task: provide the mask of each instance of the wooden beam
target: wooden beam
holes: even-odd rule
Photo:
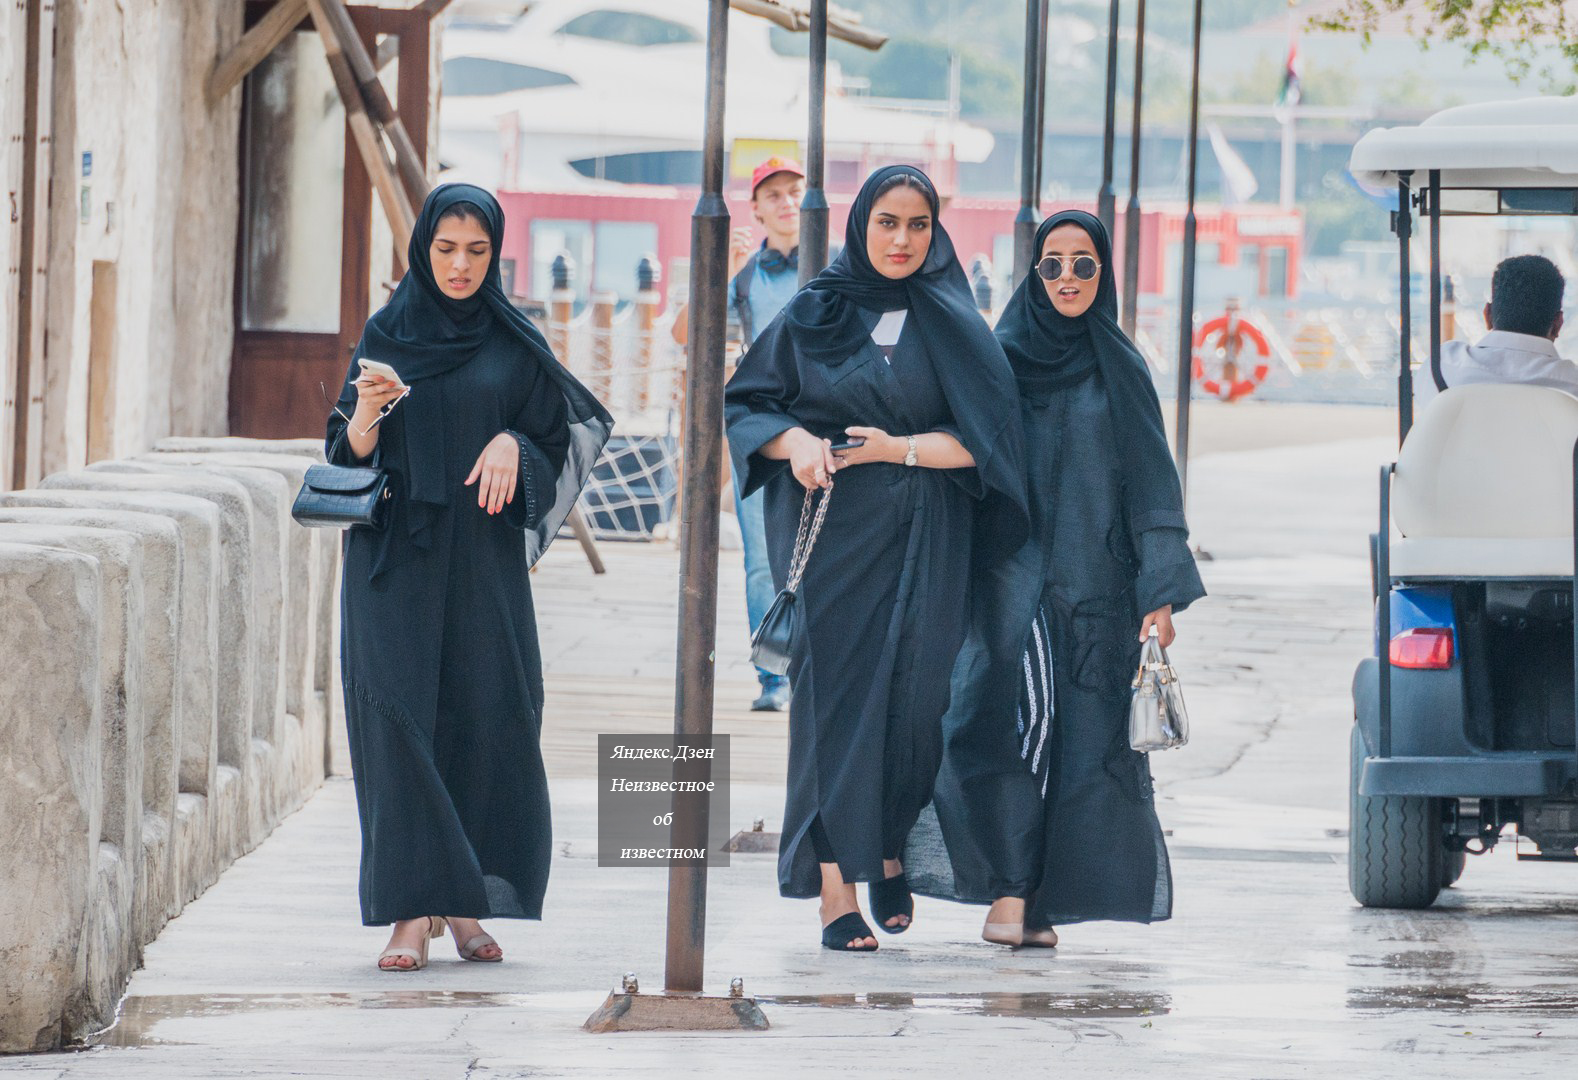
[[[24,107],[21,155],[22,159],[16,287],[18,291],[14,388],[14,446],[9,487],[26,488],[42,470],[31,451],[35,436],[30,430],[35,394],[42,398],[43,371],[40,363],[43,340],[42,306],[36,292],[45,282],[37,270],[41,218],[47,223],[47,215],[38,215],[38,169],[41,110],[50,106],[50,89],[39,85],[53,51],[53,34],[48,49],[43,42],[44,0],[27,0],[23,20],[25,34],[23,74]]]
[[[788,0],[730,0],[730,6],[739,11],[766,19],[792,32],[806,32],[809,28],[809,11],[803,6],[792,5]],[[828,37],[841,40],[875,52],[886,44],[888,35],[865,28],[857,15],[843,10],[830,10],[828,20]]]
[[[431,19],[439,15],[451,4],[452,0],[422,0],[424,1],[416,8]]]
[[[358,150],[394,234],[396,257],[403,272],[406,268],[406,252],[415,223],[415,214],[411,202],[394,174],[375,125],[369,116],[335,28],[324,15],[324,0],[307,0],[325,47],[329,65],[346,111],[346,118]]]
[[[399,57],[400,43],[397,35],[386,35],[383,40],[379,42],[373,58],[376,69],[381,72]]]
[[[414,203],[426,198],[429,187],[425,166],[388,96],[372,60],[342,0],[309,0],[317,23],[330,29],[338,40],[369,114],[389,139],[400,176]]]
[[[233,89],[295,29],[307,15],[308,0],[280,0],[252,28],[248,30],[216,65],[207,82],[206,91],[208,103],[214,106]]]

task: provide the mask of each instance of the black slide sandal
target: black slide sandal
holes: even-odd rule
[[[849,941],[875,937],[870,927],[858,912],[850,912],[836,919],[824,928],[822,934],[822,947],[835,951],[869,952],[877,949],[877,945],[853,947],[849,946]]]
[[[913,923],[914,900],[903,872],[893,877],[868,883],[868,895],[873,917],[881,929],[890,934],[904,933]],[[891,927],[886,921],[897,916],[906,916],[911,922]]]

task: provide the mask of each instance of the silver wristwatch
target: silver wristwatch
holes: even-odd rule
[[[915,435],[910,435],[906,437],[907,439],[907,451],[903,461],[903,465],[912,467],[917,465],[917,444]]]

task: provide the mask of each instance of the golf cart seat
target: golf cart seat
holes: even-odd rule
[[[1574,566],[1574,447],[1578,440],[1578,399],[1559,390],[1533,386],[1485,384],[1445,390],[1422,411],[1400,451],[1392,483],[1392,516],[1402,537],[1391,545],[1390,570],[1395,579],[1571,578]]]

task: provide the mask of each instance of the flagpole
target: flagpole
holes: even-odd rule
[[[1281,104],[1281,150],[1279,174],[1279,206],[1283,212],[1294,210],[1296,183],[1296,140],[1295,135],[1296,117],[1301,95],[1298,79],[1296,0],[1288,0],[1288,24],[1289,42]]]

